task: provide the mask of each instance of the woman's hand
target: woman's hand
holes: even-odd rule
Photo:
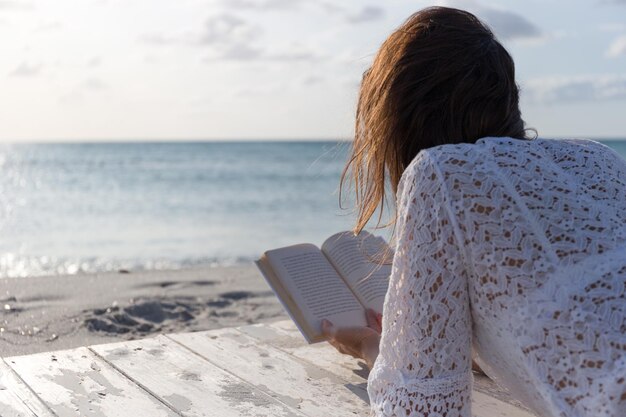
[[[328,342],[336,348],[341,353],[350,355],[356,358],[363,359],[371,370],[378,354],[380,339],[380,334],[382,330],[382,315],[371,309],[367,309],[366,312],[367,327],[354,327],[337,329],[330,321],[326,319],[322,320],[322,331]]]

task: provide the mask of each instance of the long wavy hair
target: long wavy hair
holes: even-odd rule
[[[346,183],[354,186],[357,219],[353,232],[358,233],[365,227],[376,211],[380,209],[376,228],[395,224],[395,215],[385,226],[381,224],[389,190],[395,195],[399,181],[405,169],[422,149],[444,144],[471,143],[488,136],[506,136],[527,140],[525,125],[519,109],[519,88],[515,81],[514,63],[510,55],[496,39],[492,31],[473,14],[458,9],[442,7],[431,7],[419,11],[411,16],[385,40],[377,53],[371,66],[363,75],[356,112],[355,134],[351,154],[342,174],[339,194],[341,202]]]

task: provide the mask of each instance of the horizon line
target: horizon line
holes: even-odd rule
[[[84,139],[40,139],[10,140],[0,139],[0,146],[5,145],[37,145],[86,144],[153,144],[176,143],[265,143],[310,143],[333,142],[352,142],[353,138],[312,138],[307,138],[184,138],[160,138],[152,139],[144,138],[104,139],[100,138]],[[622,137],[616,136],[606,136],[608,137],[578,135],[574,136],[560,135],[558,136],[539,136],[546,139],[573,139],[580,138],[603,141],[621,141],[626,140],[626,135]]]
[[[348,142],[353,140],[346,138],[150,138],[117,138],[111,139],[91,138],[85,139],[26,139],[22,140],[0,139],[0,145],[39,144],[87,144],[91,143],[96,144],[139,144],[143,143],[147,144],[170,143],[230,143],[279,142]]]

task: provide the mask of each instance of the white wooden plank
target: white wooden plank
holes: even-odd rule
[[[332,373],[321,369],[269,345],[262,346],[259,341],[234,329],[221,329],[214,331],[172,335],[168,336],[212,362],[254,385],[257,388],[313,417],[326,416],[366,415],[369,409],[367,392],[361,387],[345,382]]]
[[[9,358],[5,361],[52,410],[59,417],[74,417],[78,416],[101,417],[125,416],[132,417],[142,416],[161,417],[179,416],[159,401],[105,363],[86,348],[79,348],[71,350],[52,352]]]
[[[52,417],[53,415],[45,405],[26,385],[4,361],[0,357],[0,416],[5,417]]]
[[[473,393],[481,393],[487,396],[513,406],[526,412],[529,416],[533,416],[529,409],[524,406],[507,391],[504,390],[488,377],[480,374],[475,374],[474,376]]]
[[[369,372],[364,362],[340,353],[333,347],[327,343],[307,344],[300,333],[291,320],[285,320],[276,322],[244,326],[237,328],[242,332],[256,339],[265,344],[269,344],[337,375],[343,379],[356,385],[367,386],[367,377]],[[488,378],[476,375],[472,400],[473,412],[476,417],[535,417],[528,411],[502,399],[510,395],[498,391],[502,391]]]
[[[0,386],[0,416],[5,417],[36,417],[36,415],[16,396],[12,392],[6,391],[6,387]]]
[[[6,359],[10,369],[0,358],[0,417],[50,417],[54,415],[39,397],[59,416],[211,416],[302,416],[366,415],[369,410],[365,388],[367,372],[362,363],[338,352],[326,343],[307,345],[290,320],[246,327],[166,337],[91,347],[101,358],[85,348]],[[493,396],[493,387],[487,385],[488,391],[473,392],[473,413],[475,417],[534,417],[528,412]],[[19,373],[26,384],[15,373]]]
[[[475,390],[472,393],[472,412],[475,417],[536,417],[529,412],[515,406],[499,400],[493,397]]]
[[[240,379],[219,368],[175,342],[163,336],[137,341],[93,346],[89,348],[114,367],[147,390],[167,403],[185,416],[195,417],[208,416],[233,417],[247,416],[270,417],[303,417],[301,413],[284,405],[263,392],[254,388]]]
[[[364,361],[340,353],[330,344],[324,342],[308,345],[296,327],[282,321],[272,323],[243,326],[236,329],[266,344],[273,346],[335,374],[347,382],[361,386],[366,389],[367,378],[369,371]]]

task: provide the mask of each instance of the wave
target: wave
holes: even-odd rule
[[[13,278],[37,276],[51,276],[85,274],[112,272],[129,272],[159,270],[174,270],[201,267],[222,267],[248,265],[252,263],[253,259],[249,257],[229,257],[219,258],[215,257],[174,259],[118,259],[114,260],[94,257],[90,258],[61,258],[46,256],[24,256],[11,253],[0,254],[0,278]]]

